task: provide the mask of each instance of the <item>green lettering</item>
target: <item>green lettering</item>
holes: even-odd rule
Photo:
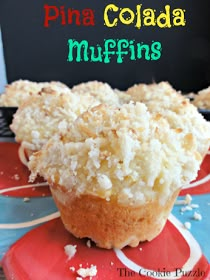
[[[145,52],[144,57],[146,60],[150,60],[150,47],[146,44],[141,43],[137,43],[137,58],[140,59],[142,58],[142,54],[143,50]]]
[[[74,59],[74,50],[76,53],[76,61],[79,62],[84,61],[88,61],[88,41],[84,40],[83,40],[80,42],[79,42],[74,39],[69,39],[68,42],[69,50],[68,57],[67,61],[72,62]],[[83,58],[82,60],[81,55],[83,52]]]
[[[106,41],[105,39],[104,47],[105,51],[103,53],[105,57],[104,58],[104,63],[110,63],[110,55],[115,55],[115,51],[110,51],[109,48],[115,48],[116,46],[116,41],[113,39],[107,39]]]
[[[97,44],[97,49],[98,53],[96,57],[95,52],[95,47],[91,46],[90,45],[91,57],[91,62],[102,62],[102,48],[98,45]]]
[[[152,50],[151,59],[154,60],[158,60],[161,56],[162,46],[160,42],[153,42],[151,46],[151,52]]]

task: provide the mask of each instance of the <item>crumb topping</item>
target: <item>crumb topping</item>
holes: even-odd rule
[[[77,246],[78,245],[73,245],[69,244],[64,247],[65,252],[68,257],[69,260],[74,257],[75,253],[76,255],[77,249],[76,250]]]
[[[194,212],[194,216],[193,217],[194,219],[199,221],[202,220],[202,215],[197,212]]]
[[[44,88],[46,88],[48,92],[56,92],[60,93],[61,92],[66,93],[70,92],[70,89],[64,84],[63,83],[54,81],[50,82],[40,82],[40,83],[27,80],[17,80],[6,86],[5,89],[4,93],[0,95],[0,106],[5,106],[18,107],[26,101],[27,99],[32,97],[38,95],[40,91]]]
[[[191,223],[189,222],[185,222],[184,225],[186,229],[190,230],[191,228]]]
[[[161,114],[165,118],[166,118],[171,127],[171,128],[186,132],[191,133],[196,137],[196,144],[201,155],[204,155],[207,151],[209,147],[210,143],[210,123],[205,120],[201,114],[199,114],[197,108],[186,98],[179,92],[172,88],[170,84],[166,82],[160,82],[162,83],[148,85],[144,84],[135,85],[127,90],[127,94],[131,96],[131,99],[137,102],[142,102],[146,104],[150,112],[155,112]]]
[[[210,109],[210,85],[209,87],[198,92],[199,93],[194,95],[194,99],[192,103],[197,107],[201,109]]]
[[[161,204],[164,204],[170,193],[196,178],[201,161],[201,157],[197,151],[196,140],[194,136],[188,132],[181,130],[173,129],[162,115],[149,112],[145,104],[137,102],[123,105],[119,108],[113,106],[103,105],[96,106],[82,114],[73,124],[71,128],[71,133],[66,134],[61,138],[56,141],[51,140],[47,144],[41,151],[31,157],[29,167],[32,172],[31,179],[33,179],[38,173],[46,178],[49,182],[64,186],[69,190],[74,189],[78,195],[85,193],[97,196],[107,200],[116,199],[121,204],[138,205],[154,199],[158,197]]]
[[[88,276],[92,277],[97,275],[97,267],[95,265],[91,265],[90,268],[82,268],[82,267],[77,270],[77,274],[83,278],[88,277]]]
[[[56,134],[61,135],[66,132],[67,128],[77,117],[91,106],[98,104],[98,102],[93,98],[85,97],[81,99],[79,96],[69,93],[55,93],[57,92],[50,93],[44,88],[39,95],[31,97],[28,101],[23,104],[19,108],[15,114],[13,121],[10,127],[15,134],[16,140],[17,142],[21,142],[24,147],[31,150],[40,150],[43,145],[53,136]]]
[[[82,96],[86,95],[87,96],[91,96],[95,98],[102,103],[108,104],[111,105],[113,104],[118,105],[121,103],[121,99],[125,98],[126,100],[127,96],[127,95],[122,93],[122,92],[113,90],[109,84],[97,81],[88,81],[90,82],[82,83],[76,85],[72,88],[72,92],[76,94],[78,94]]]

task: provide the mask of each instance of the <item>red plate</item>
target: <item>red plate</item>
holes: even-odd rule
[[[19,149],[19,145],[15,143],[0,143],[0,190],[8,189],[8,191],[2,194],[11,196],[20,197],[36,197],[50,195],[49,186],[37,187],[33,186],[44,182],[42,178],[38,178],[29,188],[23,188],[22,186],[29,186],[29,177],[30,173],[27,167],[21,163],[18,153]],[[22,187],[18,189],[17,187]],[[12,189],[15,187],[16,189]]]
[[[167,279],[172,280],[174,274],[180,277],[175,279],[188,279],[192,280],[205,279],[210,279],[209,269],[209,265],[203,254],[199,255],[199,250],[192,259],[193,250],[191,247],[197,247],[195,239],[190,245],[171,222],[167,222],[167,225],[159,236],[151,242],[145,242],[134,248],[127,247],[122,250],[111,250],[99,249],[93,245],[89,248],[85,239],[80,240],[74,237],[65,230],[60,219],[55,219],[31,231],[13,245],[6,255],[3,260],[3,267],[8,280],[13,280],[15,274],[15,280],[56,280],[60,279],[64,280],[75,279],[78,277],[77,271],[80,267],[87,268],[94,264],[97,268],[97,274],[92,278],[101,280],[110,279],[126,279],[126,277],[133,279]],[[69,244],[78,246],[75,256],[69,260],[64,250],[64,246]],[[182,267],[187,261],[192,263],[188,267],[190,271]],[[70,270],[75,268],[75,271]]]

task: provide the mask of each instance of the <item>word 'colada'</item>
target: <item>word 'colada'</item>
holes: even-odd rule
[[[107,27],[115,27],[120,22],[121,24],[128,25],[135,24],[135,27],[139,29],[143,26],[157,26],[161,28],[170,28],[173,26],[185,26],[186,22],[185,17],[185,10],[179,8],[171,10],[170,5],[166,5],[163,11],[157,13],[156,10],[149,8],[143,9],[142,4],[136,5],[136,10],[134,11],[129,8],[120,8],[114,4],[110,4],[105,7],[104,14],[104,22]]]

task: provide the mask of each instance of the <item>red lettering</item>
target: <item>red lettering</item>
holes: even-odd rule
[[[66,20],[64,6],[62,6],[60,7],[61,21],[61,25],[66,25]]]
[[[80,21],[80,11],[78,10],[74,10],[69,8],[68,11],[68,24],[72,24],[73,22],[73,15],[75,15],[75,21],[76,25],[80,25],[81,24]]]
[[[54,21],[58,18],[59,14],[59,9],[55,6],[44,5],[45,15],[44,21],[44,25],[45,27],[49,27],[49,21]],[[52,10],[54,12],[55,12],[52,16],[51,14]]]
[[[83,11],[82,9],[83,21],[83,25],[87,26],[91,25],[93,26],[95,25],[94,20],[94,13],[92,9],[84,9]]]
[[[69,8],[65,10],[65,6],[60,6],[59,8],[55,6],[44,5],[45,16],[44,19],[44,27],[49,27],[50,25],[50,21],[55,21],[59,19],[61,25],[71,24],[75,24],[78,26],[82,25],[86,26],[95,25],[94,18],[94,12],[93,10],[88,8],[81,11],[79,10]]]

